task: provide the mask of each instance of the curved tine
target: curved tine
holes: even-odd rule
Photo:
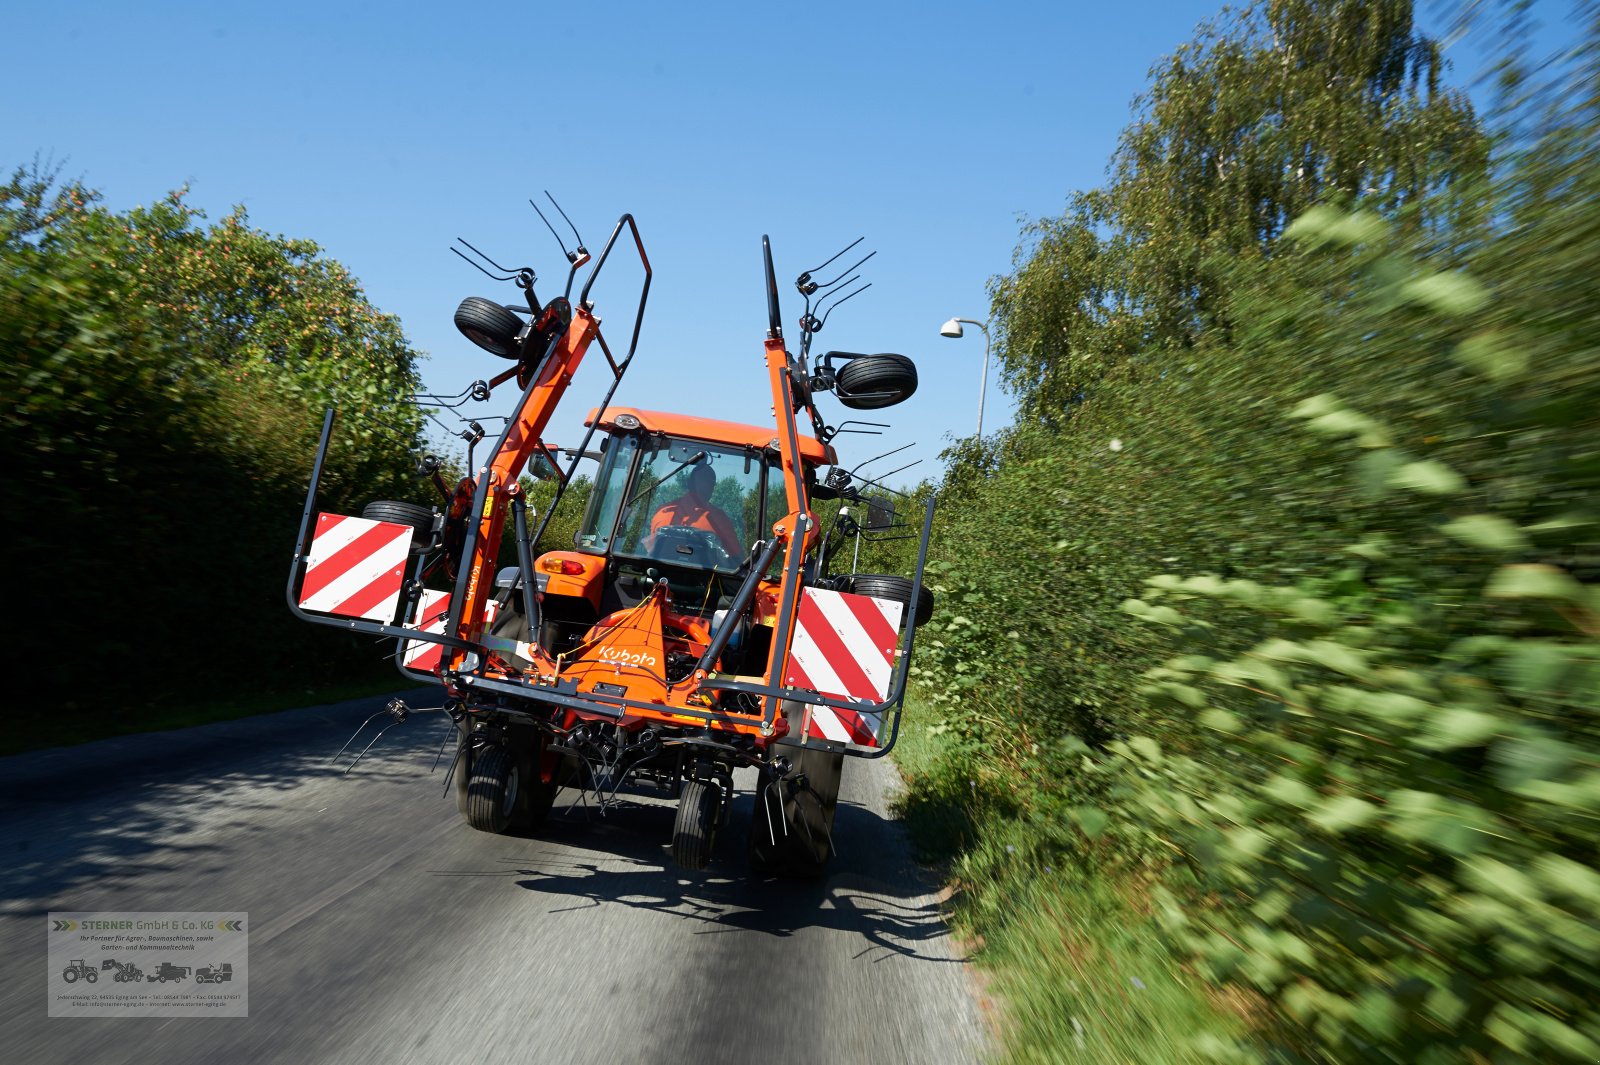
[[[875,250],[865,256],[850,267],[844,270],[832,281],[819,285],[819,290],[823,290],[838,284],[841,279],[855,271],[865,263],[876,255]]]
[[[443,737],[436,753],[435,761],[430,768],[430,774],[436,770],[442,755],[443,750],[450,736],[450,734],[457,731],[453,719],[449,725]]]
[[[835,285],[830,285],[828,289],[819,288],[819,292],[818,307],[821,308],[822,304],[826,303],[829,297],[834,294],[830,289],[834,289],[852,284],[861,277],[861,273],[854,273],[846,279],[837,281]]]
[[[382,737],[385,733],[397,725],[403,723],[397,720],[380,730],[378,734],[366,745],[351,764],[347,767],[342,775],[346,775],[358,765],[365,755]]]
[[[508,280],[513,280],[524,274],[536,274],[530,267],[518,268],[510,268],[498,263],[463,238],[458,237],[457,240],[468,248],[485,261],[498,270],[508,275]]]
[[[863,461],[849,471],[850,475],[854,476],[858,470],[867,465],[915,446],[915,442],[911,442]],[[887,423],[860,422],[860,424],[874,425],[887,427]]]
[[[381,715],[387,713],[387,709],[382,709],[369,716],[358,728],[340,749],[331,761],[336,763],[342,755],[372,720]]]
[[[444,791],[447,793],[456,768],[466,747],[467,739],[467,734],[462,730],[459,722],[452,722],[453,726],[458,734],[458,744],[444,780]]]
[[[557,241],[562,251],[564,256],[571,260],[574,256],[565,247],[564,242],[533,199],[529,197],[528,201],[533,208]]]
[[[580,251],[584,250],[584,243],[574,224],[548,190],[544,190],[545,194],[573,231],[578,248]]]
[[[806,273],[813,274],[831,264],[864,240],[864,235],[853,241],[827,260],[818,266],[813,268]]]
[[[823,315],[821,323],[825,325],[832,312],[845,302],[869,288],[872,287],[872,283],[868,283],[840,298],[829,307]]]
[[[507,281],[514,280],[517,275],[511,274],[504,276],[500,276],[493,273],[483,267],[464,254],[458,249],[451,247],[450,250],[476,269],[492,279],[498,281]]]
[[[873,486],[905,499],[912,499],[910,494],[897,489],[892,488],[875,479],[866,477],[858,477],[857,479],[863,483]]]

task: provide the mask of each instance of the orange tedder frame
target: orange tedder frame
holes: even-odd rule
[[[542,436],[591,346],[599,342],[614,377],[568,472],[557,471],[564,489],[597,428],[605,421],[612,397],[635,353],[650,283],[650,265],[632,215],[621,216],[574,305],[559,297],[542,309],[528,330],[550,334],[542,354],[528,353],[514,374],[525,390],[490,459],[461,480],[433,531],[433,549],[455,536],[460,558],[443,632],[425,632],[416,626],[422,559],[413,559],[396,624],[329,616],[303,610],[296,595],[304,575],[318,488],[335,415],[327,411],[287,592],[292,611],[307,621],[408,641],[443,645],[439,674],[458,725],[481,713],[531,720],[556,738],[583,722],[608,722],[629,730],[649,725],[741,764],[772,765],[771,744],[840,748],[808,737],[802,722],[813,705],[881,715],[889,738],[874,748],[842,751],[860,757],[881,757],[894,745],[909,669],[934,503],[927,504],[901,648],[887,697],[874,705],[783,685],[802,590],[804,562],[822,543],[817,519],[810,509],[797,412],[807,410],[830,462],[829,430],[816,411],[809,368],[785,348],[769,243],[763,238],[769,318],[764,357],[776,420],[776,441],[788,512],[771,526],[771,536],[745,570],[744,580],[717,635],[702,617],[670,613],[670,595],[664,579],[638,604],[600,619],[581,644],[582,653],[557,656],[540,646],[532,551],[519,478],[535,455],[555,458]],[[630,349],[619,363],[607,346],[588,294],[625,225],[630,230],[645,271]],[[512,641],[489,635],[486,610],[509,514],[515,520],[529,641]],[[714,668],[732,630],[752,608],[774,627],[764,673],[725,675]],[[664,670],[628,669],[627,662],[665,662],[669,644],[696,654],[698,665],[687,678],[668,684]],[[717,731],[750,738],[737,752],[714,739]],[[781,552],[783,565],[776,585],[766,575]],[[605,559],[573,553],[579,564],[604,565]],[[549,781],[553,762],[545,750],[540,775]],[[512,653],[532,664],[523,670],[508,664]],[[723,693],[742,693],[746,699],[727,700]],[[409,680],[421,675],[400,666]]]

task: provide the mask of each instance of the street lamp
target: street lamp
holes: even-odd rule
[[[940,335],[950,338],[960,338],[965,335],[961,323],[971,324],[979,327],[985,335],[985,349],[978,407],[977,436],[981,441],[984,403],[990,347],[990,334],[985,324],[976,320],[964,318],[950,318],[940,329]]]

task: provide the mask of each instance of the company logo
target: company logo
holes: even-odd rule
[[[631,652],[626,650],[608,646],[601,649],[598,656],[601,661],[617,665],[641,668],[659,668],[659,661],[655,656],[644,652]]]

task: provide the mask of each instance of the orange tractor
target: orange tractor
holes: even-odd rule
[[[462,393],[482,400],[513,379],[521,391],[489,458],[474,466],[469,432],[468,473],[451,486],[429,458],[420,467],[445,496],[437,509],[387,500],[371,503],[360,518],[318,512],[316,496],[336,417],[327,411],[289,580],[289,607],[305,620],[394,639],[404,676],[441,683],[458,744],[450,775],[461,814],[471,827],[490,832],[528,832],[547,814],[560,787],[576,787],[604,808],[624,783],[650,781],[679,796],[671,853],[684,868],[704,868],[731,805],[736,768],[756,768],[756,803],[749,840],[751,866],[763,873],[815,875],[831,857],[833,813],[846,756],[882,757],[895,743],[917,627],[933,608],[922,578],[934,510],[931,497],[922,516],[916,568],[909,576],[830,573],[836,553],[860,528],[863,476],[840,466],[831,441],[848,426],[827,425],[815,403],[827,391],[849,408],[876,409],[900,403],[916,389],[916,368],[906,356],[831,351],[811,361],[811,340],[859,276],[818,283],[807,271],[796,283],[805,301],[800,354],[785,346],[770,244],[762,238],[769,319],[762,356],[776,421],[758,426],[611,405],[637,347],[652,273],[636,223],[622,216],[573,302],[573,281],[592,258],[578,239],[562,296],[538,300],[533,270],[496,268],[495,277],[519,285],[526,307],[474,297],[462,301],[455,323],[469,340],[513,365]],[[627,353],[614,358],[589,294],[625,228],[637,250],[644,276]],[[588,352],[597,345],[610,371],[609,386],[566,470],[542,434]],[[599,463],[574,543],[543,551],[542,536],[584,459]],[[556,480],[554,499],[535,532],[523,476],[531,466]],[[825,532],[812,500],[838,500],[837,516]],[[511,533],[518,565],[499,569],[502,539]],[[386,710],[398,724],[413,711],[397,699]]]

